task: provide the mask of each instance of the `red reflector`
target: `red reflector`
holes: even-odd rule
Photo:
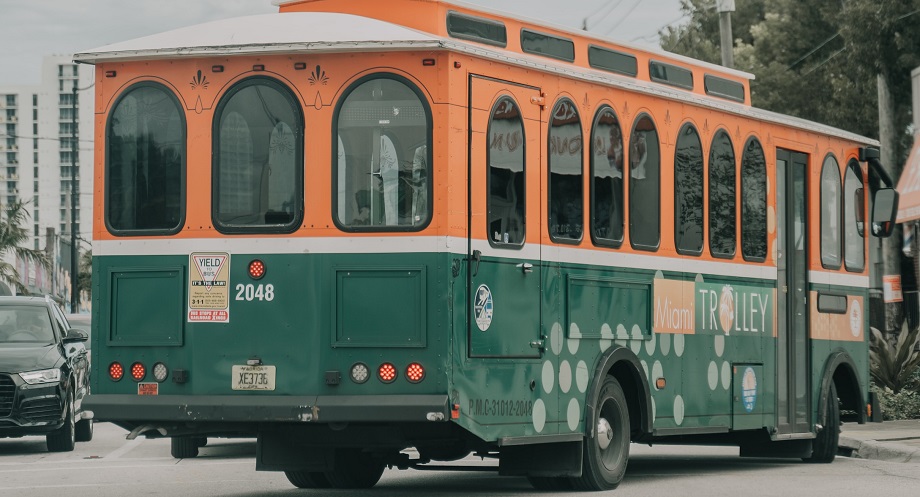
[[[451,419],[459,419],[460,415],[460,405],[458,404],[453,404],[451,412]]]
[[[434,66],[435,64],[435,59],[429,59],[431,58],[427,59],[423,59],[423,66]]]
[[[419,363],[415,362],[409,365],[406,370],[406,375],[408,380],[413,383],[417,383],[423,380],[425,376],[425,372],[423,367]]]
[[[143,380],[146,375],[146,370],[143,364],[137,362],[131,365],[131,376],[135,381],[139,381]]]
[[[117,73],[116,71],[112,70],[110,71],[105,71],[105,77],[110,78],[116,77]]]
[[[212,69],[212,72],[217,73],[222,73],[224,70],[224,66],[222,65],[213,65],[211,69]]]
[[[265,274],[266,270],[266,266],[261,260],[255,259],[249,263],[248,270],[250,277],[257,280],[262,278]]]
[[[295,70],[302,70],[306,69],[306,63],[302,62],[296,62],[294,65]]]
[[[109,372],[110,378],[114,381],[118,381],[123,378],[124,373],[124,369],[122,365],[117,362],[113,362],[109,367]]]
[[[257,64],[252,66],[252,70],[255,71],[263,71],[265,70],[265,66],[262,64]]]
[[[397,375],[397,371],[394,365],[390,363],[382,363],[378,369],[378,376],[380,380],[385,383],[390,383],[394,381]]]

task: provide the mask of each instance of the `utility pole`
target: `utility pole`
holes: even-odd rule
[[[77,201],[79,195],[77,185],[77,159],[78,149],[77,142],[78,108],[77,103],[78,91],[86,90],[93,87],[95,83],[83,88],[77,88],[79,79],[75,72],[72,91],[72,115],[71,150],[71,169],[70,173],[71,187],[71,281],[71,313],[78,313],[79,300],[78,283],[78,274],[79,268],[77,238]]]
[[[735,0],[716,0],[716,6],[719,13],[720,37],[722,66],[729,68],[733,68],[733,43],[731,23],[731,12],[735,11]]]

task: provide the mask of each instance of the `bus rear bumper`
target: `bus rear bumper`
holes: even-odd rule
[[[227,396],[210,395],[200,396],[181,396],[169,395],[147,396],[112,394],[91,394],[83,400],[83,411],[91,411],[95,421],[142,423],[171,422],[299,422],[308,423],[446,421],[451,418],[447,395],[381,395],[359,396]]]

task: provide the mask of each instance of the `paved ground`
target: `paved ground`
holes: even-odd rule
[[[840,440],[840,448],[845,453],[852,453],[853,456],[868,459],[877,459],[886,461],[920,463],[920,420],[906,420],[902,421],[891,421],[880,423],[868,423],[861,425],[853,423],[845,423],[842,428]]]

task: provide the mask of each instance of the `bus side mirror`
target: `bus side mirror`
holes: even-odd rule
[[[899,195],[894,189],[891,188],[879,189],[875,194],[872,221],[872,232],[875,237],[882,238],[890,236],[894,228]]]
[[[864,229],[865,221],[865,207],[864,203],[865,197],[863,188],[859,188],[854,191],[855,220],[857,231],[860,237],[864,237],[865,235]]]

